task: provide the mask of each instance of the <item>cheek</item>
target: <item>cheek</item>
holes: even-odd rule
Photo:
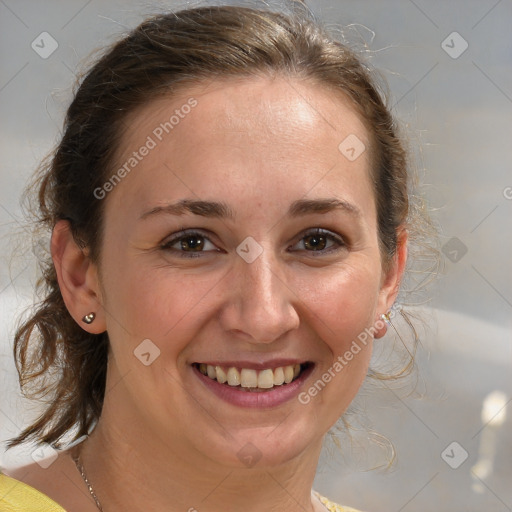
[[[367,331],[374,323],[378,295],[380,274],[376,272],[374,265],[348,265],[326,278],[317,279],[316,283],[309,279],[302,280],[300,284],[303,291],[311,325],[315,333],[315,342],[326,348],[315,381],[300,396],[301,403],[308,404],[315,409],[320,407],[328,425],[332,426],[346,410],[359,390],[366,376],[371,356],[373,338]]]
[[[301,294],[315,324],[317,332],[330,349],[333,355],[337,356],[343,353],[358,336],[367,328],[373,325],[378,296],[379,275],[375,270],[375,266],[365,265],[348,265],[336,271],[330,271],[329,275],[315,279],[308,278],[301,281],[300,286]]]
[[[105,307],[107,314],[107,327],[116,359],[124,355],[120,353],[130,354],[145,339],[151,340],[161,351],[162,360],[168,359],[168,364],[175,365],[177,355],[185,348],[199,326],[206,321],[207,314],[206,305],[210,303],[210,298],[221,283],[223,278],[219,271],[203,275],[189,275],[181,270],[161,265],[155,266],[141,265],[136,258],[116,258],[113,252],[111,257],[105,260],[106,278],[103,284],[106,290]],[[120,265],[113,264],[114,261],[122,261]],[[128,342],[131,350],[127,350]]]

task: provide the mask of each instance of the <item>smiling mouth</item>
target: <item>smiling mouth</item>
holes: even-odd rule
[[[254,369],[230,367],[215,366],[203,363],[194,363],[193,366],[199,370],[199,372],[213,380],[231,387],[236,388],[241,391],[256,392],[263,392],[271,390],[275,387],[285,386],[298,378],[307,369],[313,365],[309,361],[301,364],[288,365],[271,369],[256,370]]]

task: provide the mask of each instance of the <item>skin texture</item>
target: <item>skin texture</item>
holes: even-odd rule
[[[375,200],[369,176],[370,156],[368,149],[351,162],[337,148],[348,135],[354,134],[369,148],[369,133],[348,101],[315,84],[283,77],[253,77],[199,84],[169,98],[156,99],[130,115],[113,173],[152,136],[157,145],[107,194],[104,238],[99,269],[74,243],[65,220],[56,225],[52,240],[52,253],[65,303],[75,320],[90,333],[108,331],[111,345],[104,410],[98,425],[83,447],[82,457],[88,476],[107,510],[226,511],[271,511],[322,510],[309,496],[324,435],[348,407],[365,378],[371,354],[371,341],[306,405],[294,399],[266,410],[243,408],[224,402],[204,387],[190,364],[205,361],[269,361],[282,358],[314,362],[314,370],[304,384],[306,390],[323,375],[365,329],[372,326],[395,300],[406,259],[406,231],[401,232],[399,250],[385,275],[378,246]],[[82,502],[72,510],[96,510],[69,457],[64,453],[47,471],[27,467],[23,478],[64,504]],[[234,218],[214,218],[190,213],[153,215],[139,219],[145,211],[184,199],[224,202],[231,208]],[[359,212],[358,216],[346,211],[313,212],[293,217],[286,213],[293,202],[305,199],[338,199],[352,204]],[[166,249],[160,247],[183,229],[193,229],[203,236],[204,252],[193,252],[193,258],[180,257],[179,242]],[[154,130],[192,97],[198,102],[160,142],[154,135]],[[311,228],[322,228],[345,241],[342,246],[329,237],[324,251],[311,251]],[[248,264],[235,250],[250,235],[264,250],[254,262]],[[147,338],[161,351],[159,357],[145,367],[133,352]],[[237,455],[248,443],[261,459],[249,469]],[[60,477],[61,488],[48,483],[63,472],[71,476],[77,488]],[[92,310],[98,316],[90,326],[80,319]]]

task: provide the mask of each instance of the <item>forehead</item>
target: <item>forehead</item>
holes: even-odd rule
[[[369,147],[368,134],[362,121],[347,99],[323,86],[301,80],[288,78],[251,77],[239,79],[216,80],[187,87],[169,97],[157,98],[129,115],[113,169],[123,166],[143,146],[151,147],[110,195],[123,196],[123,202],[130,201],[147,206],[152,202],[167,200],[169,195],[194,196],[206,199],[230,190],[246,195],[251,191],[260,195],[280,191],[301,196],[313,192],[335,196],[337,192],[368,198],[371,189],[369,177],[369,151],[363,151],[358,158],[351,160],[344,152],[347,140],[358,152]]]

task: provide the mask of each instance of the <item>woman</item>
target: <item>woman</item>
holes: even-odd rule
[[[31,440],[58,447],[89,434],[86,440],[58,453],[49,464],[36,463],[0,477],[3,501],[8,510],[133,511],[303,511],[348,510],[311,491],[323,438],[349,406],[367,374],[374,339],[383,337],[406,265],[409,218],[407,161],[392,118],[366,68],[355,55],[308,19],[248,8],[213,7],[192,9],[148,19],[106,53],[85,76],[68,111],[64,135],[50,163],[41,172],[37,183],[41,224],[52,230],[51,260],[45,269],[46,299],[16,333],[16,353],[22,382],[46,392],[54,397],[42,417],[11,442],[12,446]]]

